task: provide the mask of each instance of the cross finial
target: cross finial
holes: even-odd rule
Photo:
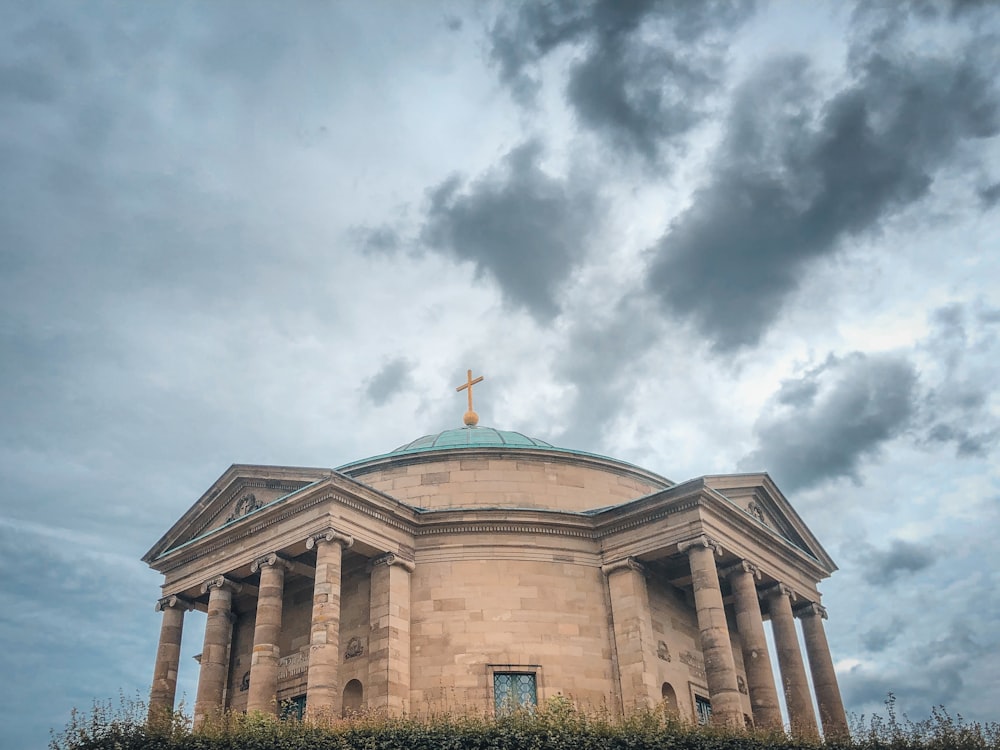
[[[475,427],[479,420],[478,414],[473,409],[473,385],[480,383],[484,380],[483,375],[473,379],[471,368],[467,372],[467,379],[466,383],[456,388],[457,393],[463,390],[468,390],[468,410],[465,414],[463,420],[465,425],[469,427]]]

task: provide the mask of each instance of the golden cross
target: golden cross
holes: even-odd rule
[[[457,393],[463,390],[468,390],[468,410],[464,416],[464,423],[469,427],[475,426],[478,422],[478,416],[473,410],[473,385],[480,383],[484,380],[483,375],[473,379],[471,368],[467,372],[467,382],[456,388]]]

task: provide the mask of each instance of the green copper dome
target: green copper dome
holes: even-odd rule
[[[497,447],[554,449],[552,445],[544,441],[530,437],[518,432],[501,430],[489,427],[462,427],[420,437],[393,450],[388,455],[408,454],[416,452],[469,447]]]

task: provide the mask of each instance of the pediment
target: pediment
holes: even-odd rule
[[[832,573],[838,568],[767,473],[708,476],[704,478],[706,486],[721,494],[755,521],[783,538],[815,559]]]
[[[234,465],[227,470],[143,557],[143,561],[149,563],[161,554],[181,546],[264,508],[269,504],[331,476],[332,472],[326,469],[262,466]]]

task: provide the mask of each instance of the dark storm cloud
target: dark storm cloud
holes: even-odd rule
[[[855,561],[870,584],[881,586],[892,583],[905,574],[911,574],[924,570],[936,562],[938,555],[937,550],[927,541],[916,543],[894,538],[886,549],[881,549],[865,544],[859,546]]]
[[[373,376],[366,381],[365,390],[366,397],[377,406],[383,405],[395,395],[403,390],[410,383],[410,373],[412,366],[405,358],[399,357],[388,362]]]
[[[915,666],[903,673],[893,669],[874,670],[869,667],[858,666],[838,675],[838,681],[846,704],[867,711],[880,707],[891,693],[895,698],[897,711],[912,716],[926,715],[933,707],[944,706],[948,709],[968,704],[965,678],[978,659],[985,658],[993,659],[992,651],[984,646],[982,633],[977,633],[968,625],[957,620],[937,637],[919,639],[909,634],[906,661]]]
[[[861,644],[869,653],[879,653],[884,651],[894,643],[906,628],[906,623],[902,618],[894,617],[887,625],[871,628],[861,633]]]
[[[992,320],[988,309],[968,310],[965,305],[953,304],[937,310],[931,315],[932,333],[922,346],[942,369],[941,375],[927,390],[921,406],[921,415],[925,431],[922,441],[926,444],[947,443],[954,445],[956,455],[965,458],[986,456],[1000,440],[1000,422],[993,416],[988,404],[995,387],[997,375],[996,337],[992,330],[998,321]]]
[[[983,206],[988,209],[995,207],[1000,200],[1000,181],[982,188],[977,191]]]
[[[387,225],[373,227],[356,227],[350,232],[353,241],[357,243],[363,253],[367,255],[391,255],[401,249],[402,243],[399,231],[394,227]]]
[[[543,148],[533,140],[507,153],[500,168],[467,184],[456,176],[444,181],[429,192],[430,202],[421,238],[426,245],[460,260],[473,262],[478,277],[487,276],[498,283],[505,299],[528,310],[538,319],[550,319],[558,313],[557,292],[559,285],[584,258],[586,245],[598,213],[597,199],[593,191],[574,180],[552,178],[539,168]]]
[[[491,32],[492,56],[499,67],[501,79],[521,102],[529,103],[540,86],[537,67],[546,57],[564,45],[579,47],[580,54],[570,67],[566,97],[582,125],[606,137],[619,151],[637,153],[650,160],[658,158],[666,141],[691,129],[706,115],[704,100],[717,89],[721,80],[725,46],[720,37],[738,25],[752,12],[753,3],[736,0],[715,0],[703,2],[658,2],[654,0],[597,0],[583,3],[565,0],[527,2],[497,21]]]
[[[774,59],[755,72],[737,92],[725,126],[725,137],[705,185],[695,193],[693,204],[677,218],[654,248],[647,286],[668,311],[689,319],[723,351],[757,344],[814,260],[835,252],[843,239],[874,232],[883,220],[924,198],[938,173],[972,140],[991,137],[1000,132],[1000,104],[995,77],[995,49],[980,40],[951,55],[901,54],[863,38],[856,39],[852,54],[852,82],[827,99],[818,93],[805,58]]]
[[[907,427],[915,410],[917,378],[913,365],[902,356],[854,354],[840,358],[830,356],[826,362],[797,379],[784,382],[772,402],[753,427],[759,448],[740,461],[743,470],[768,470],[782,486],[792,490],[815,485],[825,480],[846,477],[858,481],[861,462],[878,454],[883,444],[897,436]]]

